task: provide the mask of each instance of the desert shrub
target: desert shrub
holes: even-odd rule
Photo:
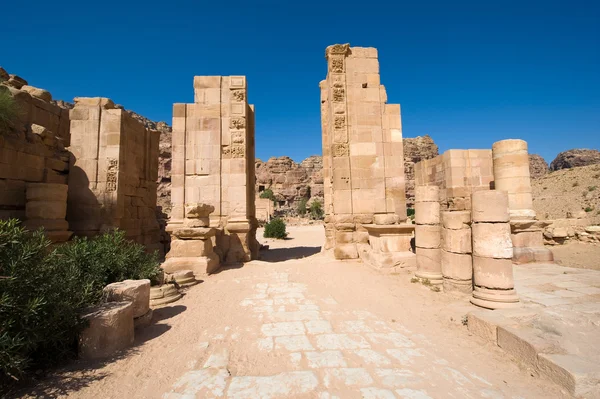
[[[16,103],[10,92],[4,87],[0,85],[0,132],[6,131],[12,126],[18,115],[18,108]]]
[[[302,216],[306,215],[307,211],[307,200],[306,198],[302,198],[298,203],[297,207],[297,211],[300,216]]]
[[[263,236],[266,238],[273,238],[282,239],[286,238],[288,234],[286,231],[286,225],[282,218],[275,218],[270,222],[265,225],[265,227]]]
[[[273,191],[270,189],[266,189],[260,194],[260,198],[265,198],[275,201],[275,197]]]
[[[597,188],[597,186],[589,186],[588,189],[589,192],[595,191]]]
[[[13,220],[0,221],[0,388],[0,394],[10,383],[23,378],[29,371],[50,366],[75,355],[77,335],[85,324],[79,316],[83,309],[102,302],[102,288],[110,283],[127,279],[138,279],[147,278],[155,282],[160,272],[156,254],[146,254],[143,246],[125,240],[124,232],[116,231],[106,233],[94,239],[79,238],[50,250],[50,244],[41,231],[30,232],[22,228],[17,220]]]
[[[583,210],[588,213],[593,211],[595,209],[591,207],[587,207]]]
[[[62,262],[71,266],[77,266],[86,274],[93,277],[96,288],[101,291],[104,286],[111,283],[128,279],[149,279],[152,283],[156,283],[161,270],[157,254],[147,253],[142,245],[126,240],[124,231],[114,230],[91,239],[84,237],[77,237],[69,243],[60,247],[57,251]]]
[[[413,218],[415,214],[415,209],[413,208],[407,208],[407,215],[409,218]]]
[[[309,209],[311,219],[316,220],[318,220],[323,219],[324,213],[323,209],[322,208],[321,202],[317,200],[314,200],[311,205]]]
[[[92,281],[76,268],[59,261],[56,250],[49,250],[50,243],[41,232],[29,232],[21,227],[15,219],[7,221],[0,221],[0,386],[8,387],[9,383],[21,379],[29,369],[52,365],[74,354],[76,336],[84,324],[78,315],[82,309],[98,301],[101,294],[94,292]]]

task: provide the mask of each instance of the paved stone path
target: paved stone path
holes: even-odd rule
[[[270,376],[230,376],[228,369],[228,352],[223,350],[210,353],[207,361],[196,369],[188,372],[177,381],[170,392],[163,396],[168,399],[228,397],[239,399],[282,397],[315,393],[318,398],[343,398],[350,392],[360,392],[363,398],[430,398],[428,392],[433,388],[438,391],[440,385],[447,385],[446,397],[464,398],[471,397],[502,398],[502,394],[474,371],[460,365],[453,365],[425,348],[431,344],[425,336],[412,334],[405,327],[390,324],[367,311],[338,311],[338,303],[331,297],[319,298],[310,294],[306,285],[288,281],[288,274],[275,272],[269,275],[271,283],[256,283],[254,295],[243,300],[239,305],[253,314],[257,321],[255,329],[245,332],[255,338],[254,344],[258,350],[277,353],[289,358],[289,370]],[[215,340],[240,338],[231,334],[227,337],[220,335],[210,337]],[[211,339],[201,344],[210,352]]]

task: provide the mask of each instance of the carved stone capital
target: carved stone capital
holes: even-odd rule
[[[330,55],[334,54],[346,56],[347,55],[350,47],[349,43],[345,43],[347,44],[337,44],[331,45],[326,48],[325,57],[327,60]]]

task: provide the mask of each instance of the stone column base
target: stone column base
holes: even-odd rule
[[[514,289],[504,290],[496,290],[475,286],[471,300],[474,305],[489,309],[499,309],[512,308],[520,306],[518,295]]]
[[[185,270],[191,270],[196,277],[204,277],[217,271],[218,271],[220,264],[218,255],[215,253],[211,253],[206,256],[190,257],[176,257],[168,258],[160,267],[167,273],[171,274],[178,271]]]
[[[471,294],[473,291],[472,280],[456,280],[447,278],[443,278],[443,288],[444,292],[453,292],[465,294]]]

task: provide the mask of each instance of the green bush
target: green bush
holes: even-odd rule
[[[595,209],[591,207],[587,207],[583,210],[588,213],[593,211]]]
[[[323,219],[324,213],[320,201],[316,200],[314,200],[311,205],[309,209],[311,219],[316,220],[318,220]]]
[[[273,238],[282,239],[286,238],[288,234],[286,231],[286,225],[283,220],[279,218],[275,218],[270,222],[265,225],[264,234],[262,235],[266,238]]]
[[[273,191],[270,189],[266,189],[260,194],[260,198],[265,198],[275,201],[275,197]]]
[[[16,103],[10,92],[4,87],[0,85],[0,132],[6,131],[11,128],[18,115],[18,108]]]
[[[93,282],[78,269],[70,267],[59,261],[56,251],[48,249],[50,244],[41,231],[31,233],[20,227],[19,222],[14,220],[0,221],[0,386],[7,387],[9,382],[22,379],[27,370],[51,365],[74,354],[76,338],[77,334],[84,325],[78,314],[84,308],[98,301],[101,295],[93,290]]]
[[[297,211],[300,216],[302,216],[306,215],[307,211],[307,199],[302,197],[297,206]]]
[[[124,231],[115,230],[91,239],[84,237],[77,237],[69,243],[60,247],[57,251],[62,262],[70,266],[79,268],[87,275],[92,276],[97,290],[101,291],[104,286],[111,283],[128,279],[150,279],[152,283],[157,283],[161,270],[157,255],[147,253],[142,245],[126,240]]]
[[[415,213],[415,209],[413,208],[407,208],[407,216],[410,217],[414,217]]]
[[[147,278],[155,282],[160,272],[159,263],[155,254],[147,254],[142,246],[125,240],[124,232],[116,231],[104,234],[94,239],[78,238],[69,243],[50,249],[50,244],[41,231],[30,232],[22,228],[16,219],[6,221],[0,220],[0,395],[12,382],[20,380],[32,370],[48,367],[76,354],[76,337],[86,323],[78,316],[84,309],[102,302],[102,288],[110,283],[127,279],[140,279]]]

